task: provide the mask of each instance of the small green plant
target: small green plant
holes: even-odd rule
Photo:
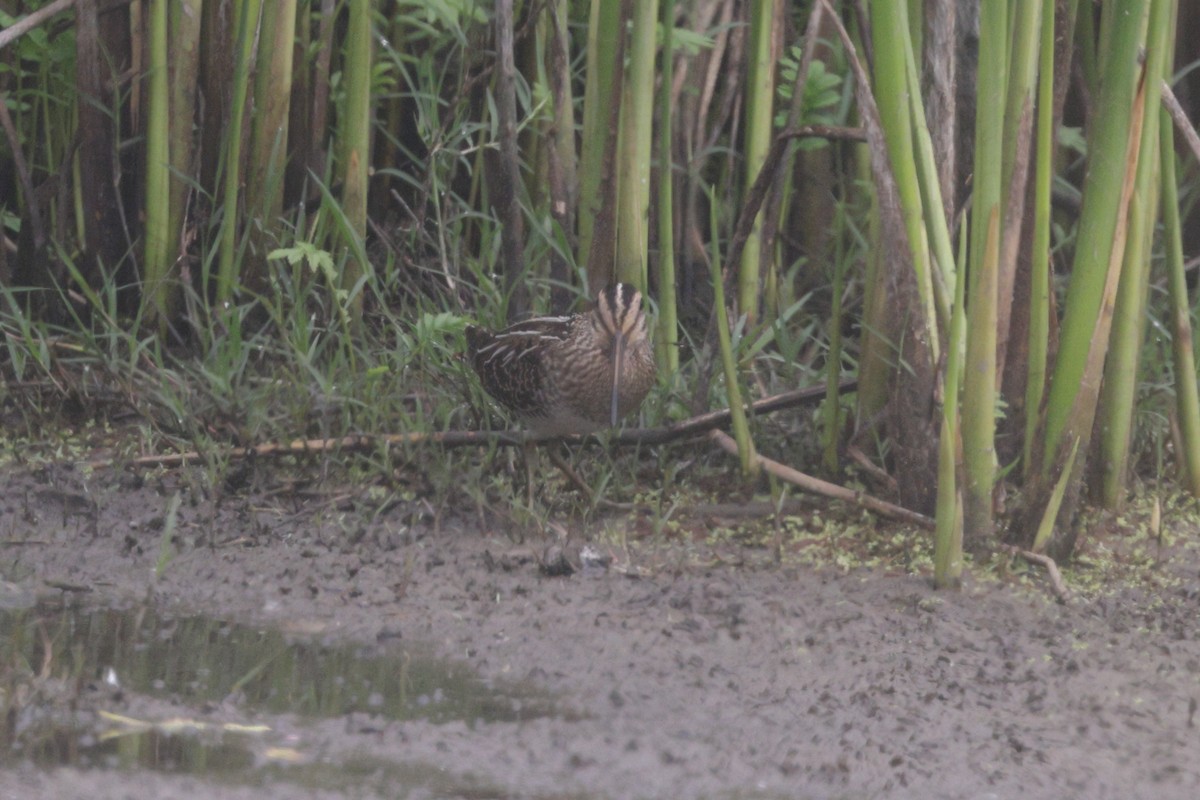
[[[176,552],[174,540],[177,533],[178,512],[181,502],[181,496],[180,492],[175,492],[169,500],[164,517],[157,558],[155,563],[154,576],[156,580],[161,578]]]
[[[801,124],[812,125],[818,124],[831,125],[839,124],[844,115],[844,83],[841,74],[828,72],[824,61],[814,59],[810,65],[804,89],[804,100],[801,116]],[[777,90],[783,110],[776,114],[775,125],[781,128],[786,125],[788,114],[786,109],[790,101],[803,53],[802,44],[792,46],[780,61],[780,80]],[[827,140],[816,138],[800,141],[800,149],[817,149],[828,145]]]

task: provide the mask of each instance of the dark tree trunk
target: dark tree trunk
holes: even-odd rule
[[[119,79],[132,62],[127,8],[122,5],[101,14],[96,1],[88,0],[77,5],[76,43],[76,76],[78,91],[78,112],[80,183],[84,215],[81,269],[90,286],[97,287],[113,276],[119,276],[120,285],[132,286],[132,280],[124,280],[132,272],[131,245],[135,232],[129,228],[138,220],[116,183],[119,176],[126,188],[136,182],[136,169],[123,169],[119,160],[121,132],[127,127],[127,105],[118,101],[114,93],[119,90]]]

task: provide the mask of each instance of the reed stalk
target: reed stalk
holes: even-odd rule
[[[915,54],[916,44],[911,38],[903,42],[910,116],[913,124],[914,155],[927,240],[930,249],[928,257],[930,267],[929,290],[932,298],[925,300],[926,308],[931,302],[937,311],[936,320],[939,330],[947,330],[951,320],[951,297],[954,293],[958,275],[941,186],[937,159],[928,125]],[[937,339],[932,335],[937,331],[931,330],[930,334],[935,343],[934,358],[938,357]],[[909,26],[920,28],[919,23]]]
[[[659,93],[658,203],[657,207],[658,239],[657,281],[658,291],[658,333],[656,339],[657,363],[669,375],[674,376],[679,370],[679,338],[676,290],[673,187],[674,181],[672,138],[672,94],[674,55],[675,0],[661,0],[662,13],[661,20],[664,37],[661,58],[661,82]]]
[[[744,185],[746,192],[757,178],[771,141],[775,90],[775,59],[772,30],[777,8],[777,0],[752,0],[750,8],[748,68],[746,92],[746,129],[744,147]],[[747,317],[748,325],[758,321],[762,289],[772,261],[771,254],[762,251],[762,214],[760,210],[743,250],[737,280],[737,310]]]
[[[1181,434],[1182,450],[1179,457],[1185,469],[1187,490],[1195,497],[1200,497],[1200,398],[1198,392],[1190,309],[1183,253],[1172,122],[1169,114],[1164,108],[1160,113],[1160,145],[1163,230],[1169,286],[1175,374],[1176,409]]]
[[[174,170],[170,229],[178,242],[178,233],[184,225],[186,196],[190,193],[186,178],[195,171],[195,143],[197,134],[194,110],[200,85],[200,49],[202,45],[202,21],[204,0],[182,0],[169,3],[168,18],[170,45],[169,57],[171,90],[170,151],[171,163]]]
[[[352,235],[360,242],[365,241],[367,226],[367,176],[371,129],[371,91],[373,46],[371,35],[372,3],[368,0],[348,0],[349,13],[344,49],[343,89],[345,93],[338,145],[338,170],[343,188],[341,206]],[[352,319],[360,319],[362,309],[362,293],[355,289],[370,266],[357,255],[346,258],[342,271],[340,289],[348,293],[348,309]]]
[[[826,394],[822,407],[823,464],[831,474],[838,469],[843,414],[841,397],[838,388],[841,378],[843,347],[842,329],[844,310],[845,278],[848,267],[845,250],[846,208],[844,202],[836,204],[834,221],[835,241],[830,317],[827,325],[829,344],[826,362]]]
[[[1029,321],[1026,372],[1024,441],[1023,446],[1023,473],[1026,481],[1036,474],[1042,453],[1035,447],[1045,389],[1046,373],[1050,343],[1049,339],[1051,282],[1050,236],[1051,232],[1051,193],[1054,165],[1054,55],[1055,15],[1052,9],[1044,9],[1041,23],[1035,155],[1033,230],[1032,234]]]
[[[1125,497],[1140,357],[1146,326],[1145,311],[1149,286],[1150,262],[1159,197],[1159,132],[1161,81],[1152,78],[1163,74],[1170,46],[1167,34],[1172,30],[1170,12],[1171,0],[1152,0],[1147,33],[1146,76],[1143,105],[1143,126],[1134,187],[1128,214],[1128,231],[1110,341],[1099,402],[1100,420],[1096,459],[1099,475],[1099,500],[1106,508],[1120,508]]]
[[[632,27],[626,78],[623,84],[620,121],[619,159],[617,166],[617,221],[616,272],[617,280],[645,289],[647,284],[650,178],[655,75],[656,25],[658,14],[658,0],[638,0],[633,6]]]
[[[1145,39],[1147,3],[1131,0],[1121,13],[1112,17],[1111,46],[1106,49],[1102,99],[1106,112],[1098,118],[1089,146],[1090,168],[1085,186],[1084,205],[1077,235],[1077,247],[1059,353],[1048,399],[1046,449],[1042,470],[1041,492],[1048,483],[1047,476],[1058,472],[1068,450],[1077,447],[1081,455],[1067,479],[1063,503],[1058,513],[1059,526],[1047,544],[1047,553],[1055,558],[1067,558],[1074,552],[1080,528],[1072,523],[1080,494],[1079,487],[1097,416],[1097,407],[1128,234],[1128,211],[1134,191],[1144,114],[1145,69],[1138,56]],[[1117,187],[1092,181],[1094,176],[1109,177],[1110,159],[1120,167]],[[1078,329],[1085,321],[1090,326],[1085,338]],[[1095,295],[1095,310],[1086,304],[1092,291]],[[1111,230],[1097,224],[1104,218],[1109,219]],[[1115,191],[1114,199],[1098,188]],[[1085,236],[1085,232],[1100,238],[1099,242]],[[1064,410],[1055,401],[1069,404]],[[1072,381],[1065,389],[1059,382]],[[1082,364],[1070,363],[1080,357]]]
[[[996,369],[998,382],[1005,375],[1009,351],[1019,352],[1027,342],[1028,334],[1023,328],[1015,333],[1024,340],[1011,345],[1014,294],[1018,267],[1018,254],[1027,217],[1025,208],[1029,194],[1028,182],[1036,92],[1036,81],[1041,41],[1041,20],[1045,3],[1041,0],[1013,0],[1010,10],[1010,27],[1011,49],[1007,64],[1000,182],[1002,218],[997,284],[997,360]],[[1020,326],[1024,324],[1023,314],[1018,317]]]
[[[1067,291],[1058,353],[1048,395],[1043,443],[1042,476],[1050,471],[1062,444],[1080,391],[1091,347],[1105,348],[1107,340],[1093,343],[1107,281],[1121,212],[1135,95],[1142,71],[1137,59],[1144,37],[1148,0],[1113,0],[1120,10],[1113,18],[1115,27],[1103,62],[1104,77],[1096,108],[1105,110],[1094,117],[1089,139],[1089,167],[1085,180],[1083,205],[1077,231],[1075,256]],[[1090,421],[1085,430],[1076,430],[1085,442],[1090,434]]]
[[[966,353],[963,390],[962,437],[964,472],[964,537],[967,548],[981,549],[990,545],[994,525],[992,493],[996,470],[995,437],[999,247],[998,235],[1001,216],[1001,171],[1008,48],[1008,17],[1006,0],[983,0],[980,9],[980,42],[976,104],[973,207]]]
[[[714,234],[710,260],[710,273],[714,294],[714,311],[723,371],[726,381],[727,398],[731,414],[731,425],[738,452],[743,475],[749,477],[757,474],[759,464],[742,399],[737,362],[733,352],[729,320],[729,309],[727,305],[720,265],[722,261],[719,249],[719,240]],[[708,193],[710,205],[710,229],[715,234],[719,230],[717,214],[718,205],[714,191],[710,188]]]
[[[264,5],[254,84],[254,114],[252,119],[246,191],[246,211],[259,221],[255,229],[263,238],[254,259],[246,266],[255,273],[242,276],[252,285],[261,286],[265,278],[261,271],[265,263],[264,254],[274,243],[272,233],[277,227],[282,210],[282,194],[292,82],[293,45],[297,13],[296,0],[281,0]]]
[[[603,180],[608,166],[605,159],[610,135],[617,135],[610,128],[610,118],[613,105],[619,98],[614,97],[614,85],[617,71],[623,67],[617,60],[618,53],[624,49],[617,45],[624,37],[621,3],[617,0],[591,0],[586,57],[586,73],[579,170],[578,220],[579,234],[576,261],[594,270],[602,266],[589,264],[595,222],[604,205]],[[594,282],[589,274],[589,286],[600,289],[607,280],[607,274]]]
[[[170,267],[173,260],[170,256],[170,110],[169,106],[170,92],[168,61],[168,0],[153,0],[149,6],[149,51],[146,135],[144,255],[142,299],[147,321],[157,326],[160,333],[165,332],[170,312]]]
[[[934,298],[933,279],[920,180],[918,175],[913,116],[909,100],[910,93],[920,90],[909,85],[906,55],[910,33],[905,4],[887,0],[873,0],[871,5],[873,41],[875,51],[874,74],[874,91],[888,151],[888,156],[895,179],[910,247],[919,296],[924,307],[924,317],[929,328],[927,336],[935,362],[939,357],[940,345],[936,327],[939,319],[948,322],[948,306],[944,303],[940,316]]]
[[[261,9],[261,0],[245,0],[236,7],[237,23],[236,54],[231,105],[231,116],[222,145],[222,209],[216,293],[217,306],[223,306],[233,298],[238,278],[236,271],[237,235],[239,224],[239,198],[242,179],[242,137],[249,86],[250,69]]]
[[[959,401],[966,330],[965,280],[958,280],[955,286],[955,295],[948,339],[941,426],[939,442],[938,483],[934,545],[934,586],[940,589],[952,589],[961,587],[963,564],[963,496],[960,477],[962,470],[962,448],[959,418]],[[959,241],[958,275],[965,274],[968,238],[964,232]]]

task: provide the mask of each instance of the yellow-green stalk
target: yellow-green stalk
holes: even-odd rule
[[[1043,511],[1030,549],[1034,552],[1041,552],[1051,540],[1057,517],[1062,506],[1065,495],[1076,461],[1080,443],[1079,438],[1072,438],[1071,447]]]
[[[999,241],[991,232],[998,231],[1001,217],[1001,160],[1007,50],[1007,10],[1005,0],[982,0],[980,11],[980,38],[976,108],[974,173],[967,336],[963,391],[962,434],[964,477],[964,538],[972,550],[990,546],[993,529],[992,493],[996,466],[994,443],[996,396],[996,341]]]
[[[618,280],[645,289],[647,278],[650,172],[655,75],[654,60],[656,45],[657,0],[638,0],[633,7],[632,26],[627,71],[622,93],[617,198],[616,276]]]
[[[746,93],[746,127],[744,147],[745,161],[744,186],[747,191],[757,177],[770,145],[773,128],[774,74],[775,62],[772,45],[772,25],[776,11],[776,0],[752,0],[750,7],[748,70]],[[740,313],[746,315],[749,325],[757,321],[760,288],[770,267],[763,259],[771,260],[771,254],[762,252],[761,243],[762,216],[760,211],[742,253],[738,277],[737,307]]]
[[[882,247],[870,247],[864,259],[863,282],[863,317],[858,368],[858,390],[856,394],[857,426],[870,426],[887,403],[889,381],[893,369],[891,344],[883,334],[888,313],[889,293],[886,282],[880,278],[886,273],[881,262],[887,257]],[[854,186],[870,186],[872,180],[870,146],[865,143],[853,145]],[[870,190],[866,198],[868,203],[866,241],[881,242],[882,222],[877,193]]]
[[[750,432],[741,394],[737,363],[734,357],[724,288],[720,264],[719,239],[714,234],[710,259],[710,272],[714,293],[714,311],[723,369],[726,380],[727,398],[731,414],[731,425],[736,442],[743,475],[751,476],[757,473],[758,465],[755,448]],[[708,193],[710,210],[710,229],[715,234],[718,230],[718,205],[715,193],[710,186]]]
[[[1012,182],[1018,154],[1018,139],[1023,117],[1027,109],[1032,109],[1034,80],[1042,40],[1041,36],[1042,0],[1014,0],[1012,10],[1013,14],[1012,51],[1008,64],[1008,73],[1004,119],[1004,144],[1002,154],[1001,190],[1005,199],[1013,189],[1023,192],[1023,187],[1012,187]]]
[[[910,116],[913,126],[917,175],[922,205],[922,217],[926,226],[931,272],[930,279],[932,300],[926,300],[926,307],[932,302],[937,311],[937,322],[941,329],[948,328],[950,321],[950,300],[956,280],[956,271],[953,247],[938,173],[938,168],[921,93],[921,86],[914,49],[917,45],[909,39],[903,42]],[[935,344],[933,351],[936,361],[939,352]],[[909,29],[918,28],[920,24],[912,24]]]
[[[619,100],[612,95],[616,71],[623,68],[616,60],[620,41],[624,35],[621,12],[621,3],[616,0],[591,0],[586,61],[586,77],[580,152],[578,210],[579,239],[576,263],[589,265],[590,269],[611,268],[611,265],[590,265],[594,223],[603,203],[602,185],[606,170],[605,157],[610,132],[609,125],[613,104]],[[606,273],[598,282],[601,288],[608,278]],[[596,284],[589,275],[589,284],[596,288]]]
[[[1143,129],[1134,188],[1128,213],[1128,232],[1109,349],[1099,404],[1101,419],[1097,458],[1100,471],[1100,501],[1108,508],[1119,508],[1125,497],[1138,370],[1146,323],[1145,311],[1153,240],[1159,194],[1158,177],[1160,163],[1158,126],[1160,117],[1161,82],[1148,76],[1163,75],[1169,43],[1171,0],[1152,0],[1147,34],[1146,81],[1144,93]]]
[[[1017,259],[1026,215],[1024,211],[1028,195],[1027,187],[1031,152],[1035,94],[1043,0],[1014,0],[1010,8],[1011,50],[1007,65],[1006,89],[1001,162],[1001,206],[1003,218],[1001,233],[997,285],[997,374],[1003,376],[1009,350],[1014,288],[1016,283]]]
[[[1123,141],[1124,151],[1118,160],[1123,168],[1116,204],[1116,215],[1107,246],[1107,261],[1104,265],[1103,281],[1099,289],[1099,303],[1086,346],[1078,386],[1072,396],[1054,456],[1060,459],[1068,444],[1081,450],[1090,445],[1090,438],[1095,425],[1100,385],[1109,342],[1128,229],[1128,212],[1135,182],[1143,119],[1144,69],[1140,66],[1131,76],[1112,75],[1124,69],[1106,70],[1106,86],[1116,86],[1123,76],[1133,86],[1134,92],[1128,106],[1115,105],[1106,116],[1128,109],[1129,124]],[[1080,528],[1071,523],[1080,494],[1078,489],[1086,458],[1076,460],[1074,470],[1068,477],[1063,504],[1057,516],[1062,527],[1054,529],[1060,534],[1047,542],[1047,552],[1054,558],[1068,558],[1074,551]],[[1132,39],[1144,39],[1145,15],[1139,20],[1135,15],[1121,20],[1118,28],[1127,26],[1135,29]],[[1124,65],[1126,54],[1115,45],[1130,37],[1129,31],[1121,31],[1111,36],[1120,61]],[[1047,457],[1042,468],[1044,488],[1046,475],[1058,470],[1059,464]],[[1054,411],[1054,391],[1057,385],[1052,383],[1048,414]],[[1113,155],[1102,148],[1092,158]],[[1085,193],[1083,214],[1086,220],[1088,197]],[[1058,355],[1060,367],[1064,356],[1061,349]],[[1076,265],[1081,260],[1077,250]],[[1056,369],[1055,382],[1060,378]]]
[[[936,326],[939,319],[948,323],[946,303],[940,316],[934,298],[933,281],[920,184],[918,175],[913,134],[914,123],[908,98],[913,88],[908,85],[905,44],[910,34],[905,4],[887,0],[873,0],[871,5],[873,42],[875,50],[874,73],[874,91],[908,236],[917,285],[924,311],[932,357],[936,363],[940,353],[940,344]]]
[[[170,131],[169,153],[171,168],[166,255],[171,265],[168,270],[169,278],[163,289],[167,293],[162,302],[168,322],[174,315],[181,295],[181,287],[174,264],[180,251],[180,240],[185,221],[191,185],[184,177],[192,174],[195,151],[194,109],[199,85],[199,49],[201,32],[202,0],[183,0],[168,4],[168,29],[170,37]]]
[[[1034,459],[1040,460],[1041,452],[1035,447],[1044,394],[1049,345],[1050,281],[1051,190],[1054,165],[1054,55],[1055,15],[1052,9],[1045,9],[1042,17],[1039,65],[1038,107],[1036,127],[1034,206],[1031,257],[1030,297],[1026,375],[1023,473],[1029,479],[1038,471]]]
[[[662,0],[662,23],[664,38],[661,61],[661,80],[659,100],[659,183],[657,217],[658,223],[658,255],[657,268],[658,308],[657,363],[670,375],[675,375],[679,368],[678,334],[676,296],[673,195],[672,121],[673,33],[675,17],[675,0]]]
[[[1085,13],[1078,14],[1075,18],[1077,29],[1075,40],[1078,46],[1077,55],[1077,60],[1083,80],[1089,95],[1094,98],[1098,96],[1099,90],[1101,63],[1100,52],[1097,51],[1094,8],[1088,8],[1089,4],[1085,4]]]
[[[1115,27],[1103,65],[1104,77],[1088,148],[1088,168],[1085,180],[1083,203],[1076,238],[1076,250],[1065,305],[1058,352],[1047,401],[1042,470],[1044,476],[1054,468],[1053,461],[1063,442],[1093,345],[1104,349],[1107,340],[1093,343],[1109,270],[1120,215],[1136,89],[1141,71],[1137,56],[1143,43],[1148,0],[1113,0],[1120,10],[1113,18]],[[1094,398],[1088,404],[1086,431],[1080,419],[1077,432],[1086,445],[1094,412]]]
[[[360,241],[365,241],[367,225],[367,175],[371,117],[370,94],[372,73],[371,0],[348,0],[349,14],[345,43],[345,58],[343,74],[344,102],[338,142],[338,169],[343,187],[342,207],[354,236]],[[341,278],[341,289],[352,293],[349,297],[351,318],[357,319],[361,313],[362,293],[354,290],[368,266],[355,256],[346,259]]]
[[[269,238],[277,226],[282,208],[282,187],[288,132],[289,104],[291,93],[296,14],[296,0],[281,0],[264,5],[263,11],[254,88],[255,105],[252,122],[246,193],[246,212],[259,220],[254,228]],[[265,251],[274,244],[268,240],[247,266],[248,270],[261,271],[265,265]],[[263,285],[263,275],[252,276],[244,272],[243,279],[255,286]]]
[[[822,409],[823,425],[822,436],[824,440],[823,461],[825,467],[831,474],[838,469],[842,413],[840,388],[842,359],[842,336],[844,279],[847,268],[845,223],[846,211],[844,203],[838,202],[835,207],[834,228],[834,253],[830,316],[827,327],[829,340],[829,350],[826,362],[826,393]]]
[[[231,105],[232,114],[223,145],[223,184],[221,209],[222,213],[216,296],[217,304],[222,305],[232,299],[237,281],[236,269],[239,192],[242,179],[241,160],[241,147],[245,108],[247,104],[250,66],[253,55],[255,35],[259,22],[261,0],[244,0],[237,8],[238,20],[234,77]]]
[[[156,324],[160,333],[165,331],[170,311],[170,267],[173,260],[169,252],[170,192],[170,166],[168,145],[170,132],[168,52],[168,0],[154,0],[149,7],[149,90],[147,99],[146,150],[145,225],[144,229],[143,300],[148,320]]]
[[[1174,146],[1174,133],[1169,113],[1162,108],[1159,133],[1160,145],[1163,230],[1171,305],[1176,402],[1183,451],[1178,455],[1185,467],[1187,488],[1195,497],[1200,497],[1200,397],[1198,393],[1193,340],[1183,254]],[[1174,8],[1170,17],[1176,18]],[[1168,70],[1171,62],[1166,62]]]
[[[959,477],[962,467],[962,455],[958,404],[962,362],[966,333],[965,280],[957,280],[948,340],[941,427],[940,432],[935,536],[934,541],[934,588],[960,588],[963,565],[963,498]],[[964,275],[967,255],[967,238],[965,229],[959,239],[958,275]],[[989,235],[995,237],[998,233],[990,230]]]

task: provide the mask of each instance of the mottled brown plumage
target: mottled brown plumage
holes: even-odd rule
[[[655,381],[656,369],[648,337],[641,293],[628,284],[618,284],[603,291],[592,310],[568,316],[534,318],[495,333],[470,325],[466,330],[468,357],[486,391],[525,425],[537,433],[561,435],[589,433],[612,425],[638,407]]]

